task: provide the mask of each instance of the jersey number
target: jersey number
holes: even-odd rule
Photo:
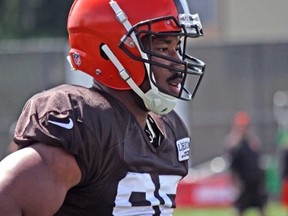
[[[129,172],[119,183],[116,197],[115,202],[115,206],[113,210],[113,215],[117,216],[132,215],[172,215],[173,211],[173,207],[175,207],[175,197],[176,193],[177,185],[181,178],[181,176],[172,175],[168,175],[152,176],[147,173],[137,173]]]

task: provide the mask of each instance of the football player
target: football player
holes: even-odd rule
[[[237,195],[233,203],[237,216],[241,216],[245,215],[246,211],[251,208],[255,208],[258,210],[259,216],[266,216],[265,208],[266,209],[268,195],[265,186],[265,172],[261,165],[260,161],[262,156],[261,151],[261,141],[260,139],[251,128],[251,118],[249,113],[245,111],[237,111],[234,115],[230,130],[230,131],[226,136],[224,140],[225,148],[228,160],[229,160],[229,167],[231,178],[237,192]]]
[[[202,36],[202,28],[198,15],[189,13],[187,1],[181,0],[75,0],[68,17],[68,27],[70,48],[68,59],[73,69],[85,72],[94,78],[94,85],[90,88],[73,85],[62,85],[35,95],[26,103],[17,123],[14,140],[19,149],[5,158],[0,165],[0,207],[2,216],[48,216],[55,215],[68,216],[148,215],[172,215],[175,204],[177,184],[187,174],[190,142],[189,134],[182,121],[173,109],[178,99],[189,101],[194,97],[203,76],[205,64],[187,53],[187,40]],[[186,86],[187,76],[191,74],[196,81],[190,90]]]

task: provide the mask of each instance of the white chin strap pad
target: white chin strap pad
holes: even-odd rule
[[[151,98],[150,103],[148,102],[150,101],[145,101],[145,99],[143,100],[147,109],[152,111],[153,112],[162,115],[166,114],[170,112],[175,108],[177,100],[178,99],[160,92],[156,93],[152,89],[145,93],[145,94],[147,98]]]

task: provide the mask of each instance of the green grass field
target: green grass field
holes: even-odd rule
[[[232,216],[236,216],[235,212],[233,208],[179,208],[174,211],[174,216]],[[266,209],[266,216],[288,216],[288,213],[281,204],[273,202],[269,203]],[[250,209],[245,212],[245,216],[259,216],[257,210],[252,208],[253,209]]]

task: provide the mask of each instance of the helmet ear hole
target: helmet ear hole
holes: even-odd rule
[[[104,59],[106,60],[110,60],[108,56],[106,54],[102,49],[102,46],[106,44],[102,43],[101,43],[99,47],[100,52],[100,56]]]

